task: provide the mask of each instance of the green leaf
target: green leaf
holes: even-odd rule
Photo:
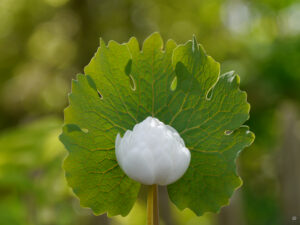
[[[197,44],[195,39],[179,47],[174,51],[173,58],[173,65],[176,66],[176,74],[178,78],[178,86],[175,92],[181,98],[176,101],[180,106],[178,111],[171,120],[170,124],[176,128],[184,140],[187,147],[191,152],[191,162],[187,171],[183,177],[175,183],[168,186],[168,192],[171,200],[179,209],[189,208],[199,215],[207,211],[218,212],[221,206],[228,204],[229,199],[235,189],[237,189],[242,183],[240,178],[236,175],[236,170],[235,161],[238,153],[245,147],[250,145],[254,139],[254,134],[250,132],[246,126],[241,126],[249,117],[250,106],[246,100],[246,93],[239,90],[239,77],[232,72],[224,74],[219,77],[219,64],[214,61],[210,56],[207,56],[201,46]]]
[[[95,56],[85,70],[87,76],[83,75],[78,75],[77,80],[72,82],[72,92],[69,96],[70,105],[65,111],[65,125],[60,139],[69,151],[69,155],[64,164],[67,180],[74,192],[81,200],[81,205],[92,208],[95,214],[100,214],[106,212],[111,216],[120,214],[124,216],[128,214],[136,199],[139,191],[140,184],[128,178],[122,171],[117,163],[114,150],[115,138],[118,132],[122,133],[127,129],[135,124],[136,120],[128,109],[128,98],[130,98],[131,87],[125,71],[126,66],[130,60],[130,55],[127,47],[111,41],[107,47],[101,40],[101,46]]]
[[[153,116],[177,129],[181,134],[187,146],[192,152],[191,165],[184,177],[175,183],[168,186],[171,200],[181,209],[188,207],[199,215],[206,211],[215,211],[227,202],[234,189],[240,185],[240,180],[236,174],[234,161],[238,152],[253,141],[253,134],[245,127],[240,126],[248,119],[249,111],[249,105],[246,101],[246,94],[238,89],[239,77],[230,72],[219,77],[219,64],[205,54],[204,50],[194,40],[178,46],[170,39],[163,49],[163,41],[157,32],[146,39],[141,50],[136,39],[132,37],[129,42],[121,45],[111,40],[107,45],[101,40],[100,47],[90,63],[85,69],[85,75],[79,75],[72,85],[72,92],[69,96],[70,105],[65,111],[65,125],[60,138],[69,152],[64,166],[68,183],[80,199],[83,206],[91,207],[97,215],[106,212],[110,215],[127,215],[135,202],[141,185],[127,177],[120,168],[117,163],[114,150],[114,144],[117,133],[123,133],[149,116]]]

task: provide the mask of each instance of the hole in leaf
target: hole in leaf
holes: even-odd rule
[[[231,135],[233,132],[233,130],[225,130],[224,134],[227,135]]]
[[[96,92],[97,90],[97,93],[101,100],[102,98],[103,100],[103,96],[97,88],[95,83],[93,79],[88,75],[86,75],[87,80],[90,87],[94,89]]]
[[[171,83],[170,87],[171,91],[175,91],[177,87],[177,76],[175,76]]]
[[[85,128],[81,128],[82,132],[87,133],[89,132],[89,130]]]
[[[86,78],[88,82],[89,86],[95,90],[97,90],[96,84],[95,83],[93,79],[88,75],[86,75]]]
[[[206,96],[207,101],[208,100],[211,100],[213,91],[213,88],[211,88],[208,92]]]
[[[214,93],[214,90],[218,81],[213,84],[213,85],[208,91],[206,95],[206,100],[209,100],[207,101],[211,100]]]
[[[102,101],[103,97],[102,94],[98,91],[100,90],[97,90],[98,95]]]
[[[87,133],[90,131],[86,128],[79,128],[81,127],[76,124],[67,124],[66,126],[65,124],[65,129],[67,129],[67,132],[82,132]]]
[[[133,77],[131,76],[133,75],[129,75],[129,79],[130,85],[132,90],[135,91],[136,89],[135,81]]]
[[[127,64],[125,68],[125,74],[129,76],[131,72],[132,60],[130,59]]]
[[[66,128],[67,132],[72,132],[81,131],[81,129],[78,125],[74,124],[69,124],[65,125],[65,130]]]

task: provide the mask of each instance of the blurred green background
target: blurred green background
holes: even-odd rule
[[[241,153],[238,162],[238,171],[244,181],[243,187],[235,193],[229,206],[222,208],[219,215],[208,213],[201,217],[197,217],[189,210],[179,211],[169,202],[165,188],[160,187],[160,209],[162,225],[300,225],[300,116],[299,112],[300,94],[300,2],[296,0],[186,0],[51,0],[0,0],[0,190],[0,225],[80,225],[97,224],[126,225],[145,224],[145,190],[141,191],[141,196],[128,217],[118,217],[94,216],[89,209],[82,209],[66,183],[61,165],[66,153],[57,138],[60,132],[63,118],[63,110],[67,105],[67,94],[70,90],[71,79],[86,66],[99,45],[99,36],[107,41],[112,39],[121,42],[126,42],[131,36],[135,36],[141,41],[154,31],[159,31],[165,40],[171,38],[180,43],[190,40],[194,33],[210,55],[220,62],[222,73],[234,69],[241,77],[241,89],[248,91],[248,100],[251,105],[251,118],[247,123],[256,135],[256,140],[252,146]]]

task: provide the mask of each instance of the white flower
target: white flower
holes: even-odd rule
[[[131,178],[141,183],[148,185],[156,184],[163,185],[167,185],[176,181],[185,173],[189,165],[191,156],[189,150],[186,148],[183,140],[175,129],[170,126],[165,124],[157,119],[152,117],[148,117],[143,121],[135,125],[133,131],[127,130],[122,139],[119,134],[117,135],[115,145],[117,161],[125,173]]]

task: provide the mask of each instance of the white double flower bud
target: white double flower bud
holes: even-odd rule
[[[115,145],[117,161],[125,173],[131,178],[143,184],[150,185],[154,184],[163,185],[167,185],[176,181],[185,173],[189,165],[191,156],[190,151],[186,148],[183,140],[175,129],[170,126],[165,124],[157,119],[152,117],[148,117],[143,121],[135,125],[133,131],[127,130],[122,139],[120,134],[117,135]]]

